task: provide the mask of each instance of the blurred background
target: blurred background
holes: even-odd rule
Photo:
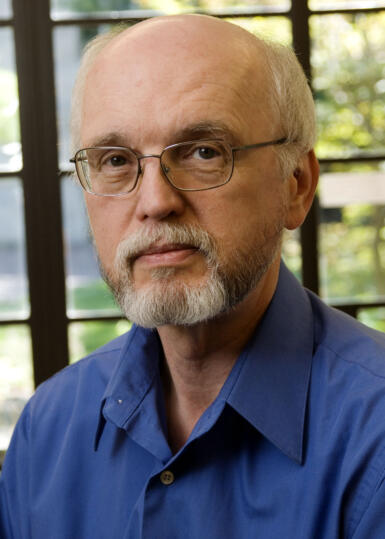
[[[24,404],[38,384],[61,368],[129,329],[130,323],[121,319],[120,313],[99,274],[80,189],[73,178],[70,164],[69,119],[71,91],[83,46],[92,37],[120,21],[132,24],[154,15],[187,12],[209,13],[229,20],[251,31],[293,46],[311,82],[316,102],[319,132],[316,150],[321,164],[321,177],[317,199],[302,230],[287,235],[284,245],[284,259],[302,283],[327,301],[369,325],[385,332],[385,0],[267,0],[234,2],[230,0],[36,0],[0,0],[0,392],[0,452],[7,448],[13,427]]]

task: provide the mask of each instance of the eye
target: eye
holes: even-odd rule
[[[103,165],[108,165],[112,167],[121,167],[127,164],[127,158],[125,155],[119,154],[114,154],[116,155],[111,155],[106,158],[103,162]]]
[[[195,149],[193,153],[193,157],[199,159],[208,160],[217,157],[219,154],[218,150],[214,148],[207,146],[203,146]]]

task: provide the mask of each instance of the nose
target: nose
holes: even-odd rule
[[[136,213],[138,220],[152,220],[157,221],[172,217],[180,216],[184,212],[186,202],[182,192],[179,191],[170,184],[162,171],[160,164],[160,155],[150,154],[139,156],[140,174],[137,197]],[[158,162],[154,161],[147,161],[148,158],[157,158]],[[141,160],[146,159],[146,161]]]

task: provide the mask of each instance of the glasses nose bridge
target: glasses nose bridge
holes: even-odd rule
[[[169,183],[173,186],[167,174],[169,170],[167,166],[166,168],[162,163],[162,158],[164,151],[160,153],[162,154],[150,154],[136,155],[138,164],[138,169],[137,178],[137,182],[140,176],[143,178],[144,171],[141,164],[142,159],[152,158],[156,158],[159,159],[160,170],[161,170],[162,175],[166,180]]]
[[[151,158],[155,158],[159,159],[159,163],[161,164],[161,160],[162,154],[145,154],[141,155],[136,155],[138,163],[139,174],[143,174],[143,170],[142,168],[141,161],[144,159]]]

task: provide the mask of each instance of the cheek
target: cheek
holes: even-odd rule
[[[105,269],[111,269],[116,251],[118,245],[125,235],[127,230],[127,214],[122,212],[121,201],[112,200],[105,198],[101,198],[86,194],[86,203],[91,230],[99,257]]]
[[[258,180],[251,184],[242,184],[243,190],[236,181],[230,190],[230,184],[223,187],[222,193],[212,200],[200,200],[198,219],[202,227],[214,236],[224,256],[231,256],[231,253],[238,249],[247,252],[253,245],[264,244],[269,237],[274,237],[278,226],[283,224],[285,213],[285,205],[281,180],[271,182],[270,184]]]

